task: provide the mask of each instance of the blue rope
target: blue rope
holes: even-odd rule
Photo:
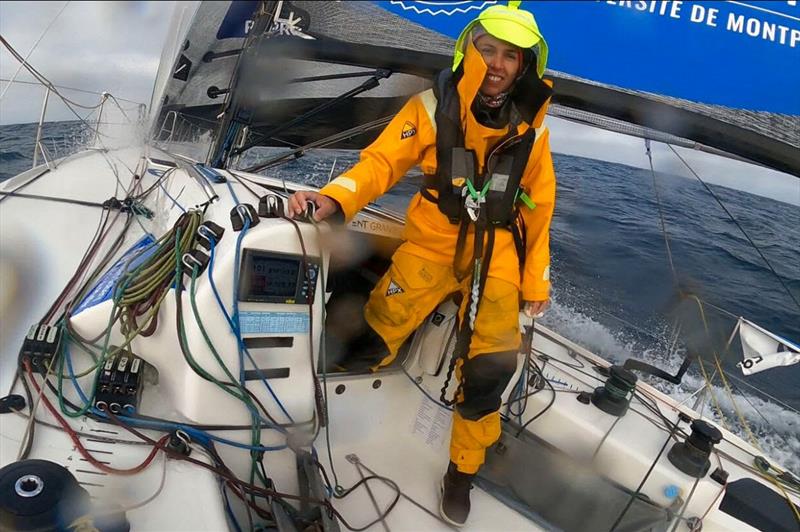
[[[225,502],[226,512],[230,521],[233,525],[236,531],[237,532],[243,532],[232,510],[226,488],[223,481],[221,484],[221,489]]]
[[[243,222],[243,226],[237,238],[234,263],[233,286],[232,309],[231,319],[237,339],[241,337],[238,301],[238,291],[241,249],[242,241],[250,226],[250,218],[244,218]],[[244,385],[245,381],[245,366],[243,348],[242,343],[237,342],[239,351],[240,373],[240,384]]]
[[[181,424],[168,421],[156,421],[133,418],[125,416],[117,416],[131,425],[162,430],[165,428],[172,430],[179,429],[190,435],[195,441],[208,443],[211,440],[230,446],[257,451],[279,451],[287,448],[287,445],[281,445],[269,447],[248,445],[209,434],[208,432]],[[89,399],[81,388],[75,375],[72,364],[72,357],[68,348],[64,347],[63,351],[66,356],[67,368],[73,386],[83,402],[88,405]],[[96,408],[91,408],[92,413],[100,417],[108,417],[105,412]],[[268,428],[274,428],[286,432],[282,427],[277,427],[262,418],[260,420],[268,425]]]
[[[83,402],[84,406],[89,404],[89,400],[78,383],[74,372],[71,355],[68,347],[69,341],[64,341],[62,345],[62,356],[64,356],[67,363],[68,371],[73,387]]]
[[[232,186],[232,184],[230,180],[226,180],[226,184],[231,195],[233,200],[234,204],[238,206],[240,203],[236,194]],[[245,220],[245,222],[249,222],[249,220]]]
[[[145,420],[121,415],[117,415],[119,419],[130,425],[135,426],[163,431],[181,430],[190,436],[196,442],[207,445],[212,441],[233,447],[256,451],[262,451],[267,452],[283,450],[287,448],[287,445],[269,446],[255,446],[238,442],[217,436],[203,430],[177,423],[165,421]],[[102,417],[108,417],[106,413],[98,409],[93,409],[93,414]]]
[[[213,273],[216,243],[210,238],[210,258],[207,273],[211,288],[218,305],[230,327],[232,333],[236,336],[239,349],[243,351],[253,367],[258,372],[262,382],[285,416],[293,423],[294,421],[270,385],[268,380],[258,367],[244,343],[239,329],[238,329],[228,313],[221,299],[219,292],[213,279]],[[238,287],[238,279],[236,279],[234,286]],[[238,294],[234,294],[234,300],[238,299]],[[236,268],[239,268],[237,263]]]
[[[235,124],[230,126],[224,140],[222,149],[213,163],[212,166],[216,167],[220,167],[222,164],[222,154],[226,152],[230,147],[233,138],[238,130],[238,128]]]
[[[161,182],[158,182],[159,186],[167,197],[173,202],[174,206],[177,206],[183,213],[187,213],[186,209],[179,204],[176,199],[171,196]],[[182,189],[178,196],[182,193],[184,189]]]
[[[507,417],[516,416],[520,425],[522,422],[522,416],[524,412],[523,408],[520,405],[515,413],[511,408],[512,404],[518,404],[524,400],[524,392],[526,391],[527,375],[527,368],[524,364],[519,377],[513,389],[506,406]]]

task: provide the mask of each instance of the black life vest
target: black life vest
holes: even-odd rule
[[[446,398],[447,386],[458,359],[466,360],[481,299],[488,275],[497,228],[508,228],[513,235],[519,261],[522,269],[526,241],[524,223],[516,223],[518,215],[517,203],[521,180],[535,141],[535,129],[531,126],[523,135],[518,134],[519,124],[524,120],[533,125],[536,115],[552,93],[552,89],[537,76],[523,76],[515,86],[506,105],[510,105],[509,131],[488,154],[483,166],[484,172],[478,173],[475,152],[466,148],[461,117],[461,105],[456,86],[463,72],[463,62],[456,71],[444,70],[437,75],[433,88],[437,101],[434,117],[436,125],[437,172],[433,175],[426,175],[420,192],[423,197],[436,204],[452,224],[460,225],[454,255],[453,268],[457,279],[461,280],[472,274],[471,286],[467,294],[466,312],[460,325],[445,384],[442,388],[440,399],[447,404],[455,404],[455,398],[451,401]],[[459,270],[469,226],[474,226],[474,246],[469,270]],[[470,211],[470,200],[477,203],[478,208]]]
[[[482,202],[479,209],[480,223],[496,227],[510,227],[517,217],[517,200],[521,191],[520,183],[535,141],[535,130],[532,126],[523,135],[518,135],[518,126],[525,117],[531,122],[536,113],[551,94],[551,89],[538,78],[538,86],[530,87],[531,82],[525,83],[521,80],[511,96],[507,105],[511,105],[509,131],[488,154],[483,166],[485,172],[477,173],[478,165],[474,151],[466,149],[462,124],[460,100],[456,85],[462,73],[461,66],[455,73],[448,69],[441,71],[436,77],[433,89],[437,101],[434,118],[436,122],[437,171],[434,175],[426,174],[420,193],[423,197],[437,204],[439,209],[452,224],[469,223],[468,212],[464,204],[472,189],[481,193]],[[535,88],[536,100],[515,98],[515,93]],[[520,103],[525,104],[528,116],[523,116],[518,108]],[[436,196],[430,193],[433,189],[437,192]]]

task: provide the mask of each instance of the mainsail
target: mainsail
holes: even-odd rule
[[[695,2],[680,9],[668,2],[523,2],[522,7],[534,11],[554,50],[547,76],[556,81],[551,114],[609,129],[737,157],[800,176],[800,119],[796,95],[800,89],[800,74],[787,66],[798,59],[800,36],[797,13],[789,6],[772,14],[714,2]],[[171,111],[198,128],[220,131],[209,162],[227,163],[229,157],[255,145],[298,147],[394,114],[410,95],[428,86],[431,75],[450,64],[454,34],[481,9],[495,2],[308,2],[205,2],[198,10],[160,101],[157,125],[175,135],[168,119]],[[329,147],[362,148],[378,134],[376,128],[339,139]],[[760,32],[778,36],[772,40],[750,35],[757,22]]]

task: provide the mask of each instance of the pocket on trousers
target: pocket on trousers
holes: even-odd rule
[[[427,290],[436,286],[441,283],[444,278],[448,273],[449,267],[418,258],[414,255],[402,252],[396,252],[392,259],[393,263],[390,269],[390,273],[398,275],[401,278],[405,288],[412,291],[421,290]]]
[[[438,288],[443,283],[448,272],[448,267],[426,261],[410,254],[398,252],[393,257],[390,268],[373,293],[370,303],[378,318],[388,325],[399,328],[406,334],[405,327],[410,321],[414,327],[430,311],[428,307],[437,303],[439,297]]]
[[[518,348],[520,339],[519,332],[519,290],[514,284],[500,279],[490,278],[487,283],[479,308],[471,349],[472,353],[514,350]]]
[[[484,299],[490,304],[486,305],[492,307],[499,311],[505,311],[518,312],[520,300],[519,289],[512,283],[501,279],[489,278],[484,289]]]

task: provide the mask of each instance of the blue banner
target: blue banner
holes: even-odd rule
[[[550,48],[549,69],[611,85],[706,103],[748,110],[800,115],[800,8],[797,1],[610,1],[523,1],[521,7],[533,13]],[[395,0],[374,2],[386,10],[453,38],[484,8],[499,2],[485,0],[471,1],[426,1]]]

